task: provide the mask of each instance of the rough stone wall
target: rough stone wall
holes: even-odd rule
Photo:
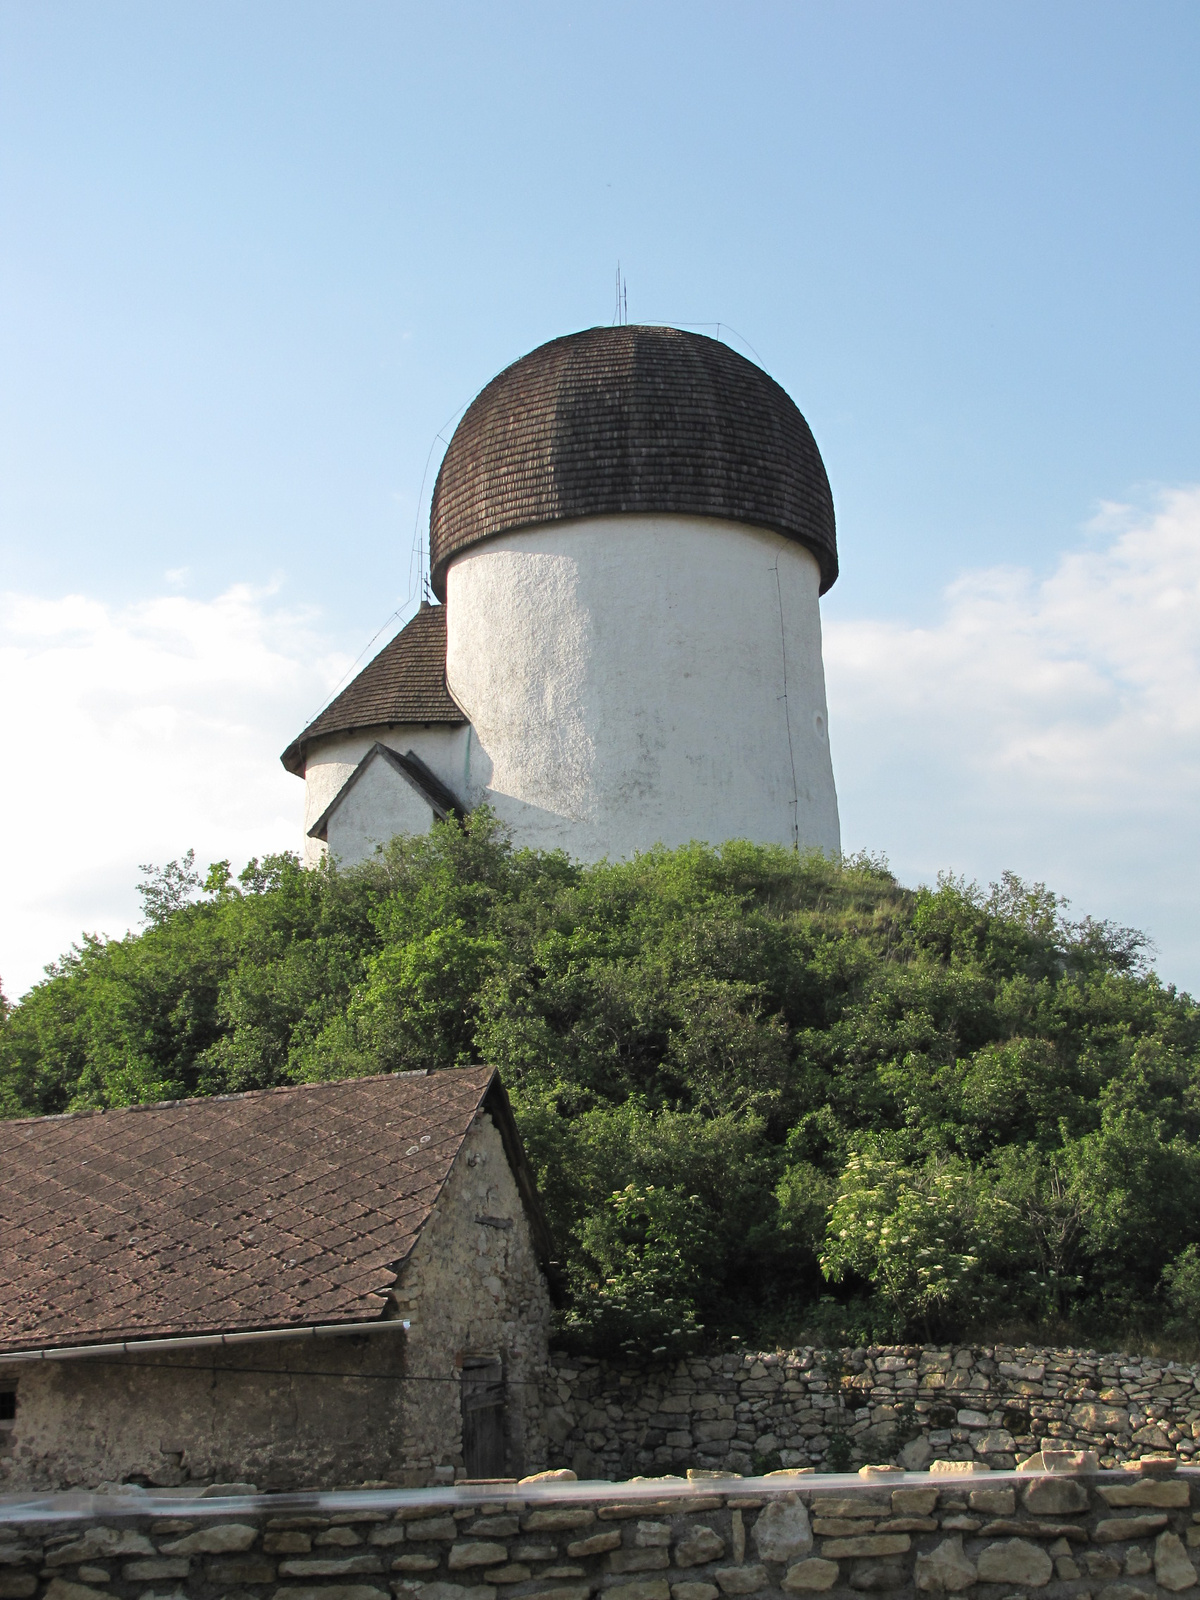
[[[919,1469],[935,1456],[1010,1467],[1049,1440],[1098,1450],[1105,1466],[1168,1450],[1185,1462],[1200,1448],[1200,1367],[1083,1350],[995,1346],[934,1348],[903,1346],[825,1353],[810,1348],[783,1352],[728,1353],[648,1371],[555,1354],[547,1425],[552,1465],[571,1467],[582,1477],[618,1478],[694,1467],[748,1472],[783,1467],[827,1467],[846,1450],[846,1465],[893,1461]]]
[[[511,1169],[490,1116],[482,1112],[465,1140],[439,1201],[393,1291],[397,1316],[413,1320],[410,1330],[124,1357],[4,1365],[0,1357],[0,1389],[17,1389],[16,1419],[0,1428],[0,1492],[134,1481],[158,1486],[237,1481],[272,1489],[378,1483],[402,1485],[452,1479],[462,1464],[459,1394],[463,1353],[495,1352],[504,1359],[509,1392],[511,1470],[545,1465],[540,1396],[545,1386],[550,1304]]]
[[[503,1361],[507,1396],[509,1470],[518,1474],[543,1468],[547,1451],[541,1402],[548,1382],[551,1305],[518,1190],[497,1129],[486,1112],[480,1113],[454,1165],[441,1198],[394,1290],[399,1314],[413,1320],[409,1335],[405,1421],[407,1482],[427,1482],[462,1469],[461,1373],[464,1356],[497,1355]]]
[[[634,1497],[625,1485],[598,1499],[524,1498],[518,1484],[447,1493],[441,1504],[404,1495],[350,1507],[252,1504],[207,1516],[156,1507],[157,1512],[66,1521],[0,1520],[0,1600],[210,1600],[221,1595],[289,1600],[588,1600],[712,1600],[824,1593],[839,1597],[884,1590],[900,1597],[972,1592],[981,1600],[1011,1600],[1037,1589],[1050,1600],[1154,1600],[1157,1595],[1198,1594],[1194,1551],[1200,1543],[1195,1475],[1162,1477],[1117,1471],[1106,1476],[908,1476],[899,1485],[821,1480],[657,1484],[651,1496]]]
[[[190,1481],[252,1481],[265,1488],[377,1479],[400,1481],[403,1465],[401,1389],[404,1335],[388,1333],[348,1338],[292,1341],[141,1357],[0,1366],[0,1388],[16,1387],[17,1411],[6,1451],[0,1454],[0,1490],[60,1488],[130,1480],[165,1486]]]

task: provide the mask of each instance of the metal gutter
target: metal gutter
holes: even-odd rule
[[[402,1331],[407,1332],[411,1326],[410,1319],[394,1319],[385,1321],[298,1326],[240,1332],[137,1340],[78,1346],[50,1347],[12,1352],[0,1352],[0,1367],[19,1362],[67,1360],[101,1356],[130,1355],[151,1351],[171,1352],[176,1350],[237,1345],[260,1342]]]

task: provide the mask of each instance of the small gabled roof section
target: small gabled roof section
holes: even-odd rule
[[[444,607],[423,603],[414,617],[284,751],[280,760],[288,771],[303,777],[307,749],[314,739],[370,727],[404,724],[464,725],[467,719],[446,686],[446,623]]]
[[[63,1116],[0,1121],[0,1354],[122,1341],[387,1320],[391,1288],[431,1215],[477,1113],[487,1110],[501,1134],[543,1268],[555,1286],[550,1238],[506,1094],[493,1068],[482,1066],[369,1077]]]
[[[377,759],[385,760],[424,800],[439,819],[444,820],[449,816],[464,817],[466,810],[451,791],[411,749],[402,755],[377,741],[359,762],[328,806],[308,831],[308,837],[324,841],[327,837],[328,825],[334,813],[369,766]]]

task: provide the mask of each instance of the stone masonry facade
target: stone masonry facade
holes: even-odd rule
[[[770,1352],[731,1352],[648,1370],[555,1355],[546,1421],[552,1466],[573,1468],[579,1476],[610,1479],[699,1468],[750,1474],[779,1468],[857,1466],[865,1462],[895,1462],[917,1470],[935,1458],[981,1461],[996,1469],[1010,1468],[1048,1443],[1094,1449],[1105,1467],[1164,1451],[1186,1463],[1200,1447],[1200,1367],[1086,1350],[996,1346],[940,1347],[902,1346],[823,1352],[812,1348]]]
[[[50,1520],[51,1507],[0,1507],[0,1600],[457,1600],[735,1600],[817,1594],[846,1598],[879,1591],[905,1597],[971,1593],[974,1600],[1016,1600],[1038,1590],[1049,1600],[1151,1600],[1180,1593],[1197,1600],[1200,1481],[1175,1469],[1082,1474],[994,1475],[975,1463],[868,1482],[796,1475],[734,1484],[727,1480],[613,1486],[610,1493],[524,1497],[517,1482],[446,1490],[440,1497],[403,1492],[356,1505],[275,1503],[263,1497],[223,1510],[218,1500],[172,1508],[161,1500],[143,1511]]]

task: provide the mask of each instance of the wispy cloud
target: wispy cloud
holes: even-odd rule
[[[253,854],[297,846],[302,810],[302,786],[277,763],[278,752],[319,706],[346,663],[316,631],[313,616],[285,608],[271,595],[238,586],[210,602],[172,595],[118,609],[79,595],[50,600],[14,594],[0,595],[0,693],[5,710],[6,780],[0,788],[0,822],[8,845],[0,923],[0,977],[10,998],[20,993],[84,930],[120,934],[137,919],[137,863],[170,859],[193,845],[201,862],[229,857],[239,864]]]
[[[1200,990],[1200,935],[1195,912],[1200,885],[1195,843],[1200,783],[1200,488],[1166,493],[1151,512],[1106,506],[1082,547],[1064,556],[1044,579],[1020,569],[996,568],[970,573],[946,589],[940,621],[927,628],[891,621],[836,622],[828,627],[824,646],[845,845],[887,851],[902,878],[930,878],[940,868],[988,879],[1007,866],[1051,883],[1084,910],[1140,925],[1155,938],[1163,976]]]

